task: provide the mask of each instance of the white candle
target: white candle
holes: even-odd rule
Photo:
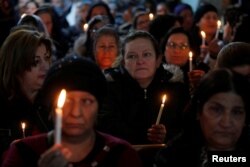
[[[84,33],[85,32],[87,32],[88,28],[88,24],[86,22],[83,26]]]
[[[21,122],[22,131],[23,135],[23,138],[25,138],[25,130],[26,126],[25,122]]]
[[[160,121],[163,110],[165,103],[167,97],[166,94],[162,97],[162,101],[159,111],[158,116],[156,121],[156,125],[158,125]]]
[[[150,21],[152,21],[154,18],[154,14],[152,13],[150,13],[149,16]]]
[[[215,37],[217,40],[219,35],[221,25],[221,21],[219,19],[217,22],[217,29]]]
[[[189,71],[192,71],[192,62],[193,54],[190,50],[189,55]]]
[[[205,43],[206,35],[204,31],[201,31],[202,41],[202,45],[205,46]]]
[[[57,144],[61,144],[61,135],[62,121],[62,117],[63,113],[62,112],[62,108],[64,104],[66,97],[66,90],[64,89],[62,89],[59,96],[56,110],[55,128],[55,139],[54,143]]]

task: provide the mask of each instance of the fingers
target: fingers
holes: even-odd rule
[[[38,165],[40,167],[64,167],[68,166],[68,163],[67,158],[68,160],[71,155],[71,153],[67,148],[63,148],[60,146],[54,145],[56,146],[54,146],[48,150],[43,154],[41,156],[39,160]]]
[[[160,124],[161,125],[151,125],[153,126],[149,129],[148,130],[147,137],[148,135],[148,140],[152,141],[154,143],[163,143],[165,139],[166,135],[166,129],[164,125]]]

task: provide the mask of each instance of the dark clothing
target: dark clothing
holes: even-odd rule
[[[141,167],[141,163],[136,152],[130,145],[130,144],[125,141],[103,133],[97,132],[96,135],[96,140],[93,148],[91,152],[81,161],[76,163],[71,163],[76,167],[90,167],[92,163],[96,161],[99,164],[96,166],[105,167]],[[12,144],[7,156],[3,164],[3,167],[11,167],[11,166],[15,167],[19,166],[28,167],[33,167],[37,166],[37,163],[41,154],[42,154],[54,144],[48,134],[43,134],[41,135],[34,136],[27,138],[23,139]]]
[[[103,131],[124,139],[133,144],[147,144],[151,143],[147,138],[147,131],[156,121],[162,100],[162,95],[167,94],[167,99],[160,122],[166,126],[167,132],[167,138],[171,139],[174,135],[178,133],[181,128],[181,117],[183,109],[189,97],[188,91],[182,83],[173,83],[168,80],[172,77],[172,74],[165,70],[161,67],[158,69],[154,78],[150,85],[145,89],[141,88],[137,81],[133,79],[123,67],[110,69],[106,72],[107,79],[111,81],[108,82],[108,95],[99,116],[98,124],[98,128]]]
[[[2,154],[9,146],[11,142],[17,139],[23,138],[23,132],[21,126],[21,122],[25,122],[26,126],[24,133],[25,133],[25,136],[29,136],[41,133],[42,132],[47,132],[47,128],[41,117],[42,117],[38,110],[34,109],[32,104],[26,97],[21,95],[17,96],[11,100],[9,100],[1,94],[0,99],[1,112],[0,123],[0,156],[2,156]]]
[[[155,163],[156,167],[174,167],[181,166],[204,167],[211,167],[215,166],[222,167],[239,167],[247,167],[249,166],[249,162],[245,163],[234,163],[236,162],[228,163],[229,162],[221,163],[216,163],[212,162],[212,155],[218,155],[221,157],[231,157],[229,156],[238,157],[245,157],[248,159],[250,158],[249,153],[250,153],[249,142],[242,147],[242,146],[237,147],[235,150],[231,151],[208,151],[202,142],[203,140],[197,136],[193,135],[193,137],[188,137],[180,136],[177,140],[170,144],[165,148],[161,150],[156,154],[155,159]]]

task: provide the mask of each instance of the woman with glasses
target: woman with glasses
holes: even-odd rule
[[[191,65],[190,66],[189,52],[192,51],[191,46],[191,37],[183,28],[179,27],[178,28],[174,28],[169,31],[165,37],[162,43],[162,47],[161,49],[162,53],[164,56],[163,61],[167,63],[165,65],[164,63],[164,68],[170,71],[179,71],[175,73],[176,75],[177,76],[172,78],[177,78],[184,82],[187,87],[190,88],[196,85],[196,84],[204,74],[205,72],[202,70],[198,70],[199,67],[195,67],[195,63],[192,61],[196,58],[194,54],[191,61]]]
[[[188,92],[182,83],[178,82],[171,82],[170,79],[173,75],[171,73],[163,69],[161,65],[161,57],[158,52],[158,48],[154,38],[148,33],[144,31],[136,31],[130,33],[124,40],[121,48],[121,62],[119,67],[111,69],[105,71],[108,84],[109,90],[105,105],[104,104],[98,121],[100,129],[104,131],[127,140],[128,141],[133,144],[142,144],[165,143],[166,139],[170,139],[179,132],[181,124],[180,120],[180,116],[187,100],[188,96]],[[165,93],[167,96],[167,100],[159,124],[156,124],[159,109],[162,102],[162,97]]]

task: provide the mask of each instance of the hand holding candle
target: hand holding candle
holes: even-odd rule
[[[189,71],[192,71],[192,62],[193,54],[190,50],[189,55]]]
[[[167,98],[166,94],[162,97],[162,101],[160,109],[158,115],[156,122],[156,125],[158,125],[160,121],[163,110],[163,109],[165,105],[166,98]]]
[[[202,46],[205,46],[206,33],[203,31],[201,31],[202,41]]]
[[[218,39],[221,25],[221,21],[219,19],[217,22],[217,29],[216,33],[215,38]]]
[[[66,97],[66,90],[64,89],[62,89],[59,96],[56,110],[55,128],[55,142],[53,143],[57,144],[61,144],[61,136],[62,120],[62,108],[64,104]]]

